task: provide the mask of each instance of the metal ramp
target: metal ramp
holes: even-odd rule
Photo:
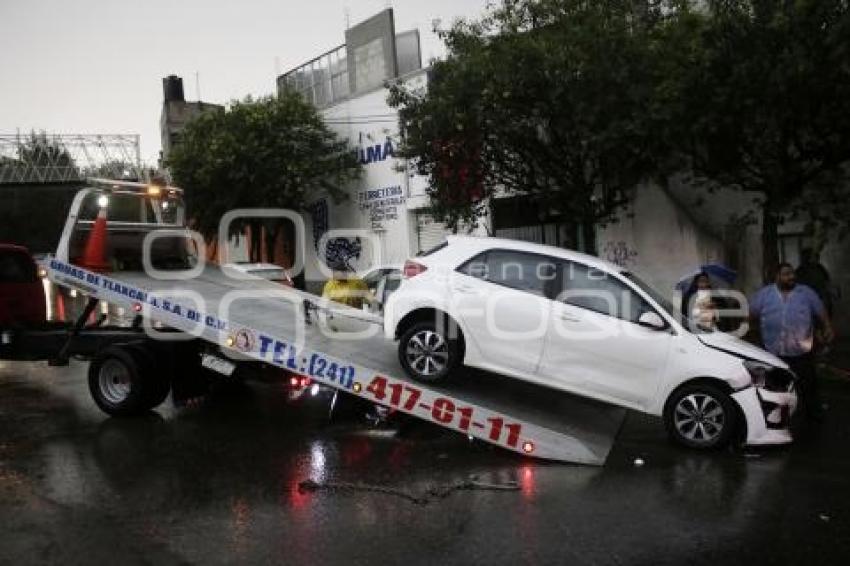
[[[198,277],[181,281],[157,279],[143,273],[131,272],[100,275],[52,258],[44,264],[50,279],[168,326],[200,337],[242,360],[261,361],[311,377],[315,381],[519,453],[550,460],[595,465],[603,465],[625,416],[625,409],[519,381],[471,370],[444,387],[427,386],[408,378],[398,363],[396,344],[385,340],[374,316],[346,307],[331,308],[332,316],[361,320],[366,335],[352,339],[351,333],[334,333],[316,322],[304,326],[304,301],[317,302],[316,296],[260,280],[236,280],[215,267],[206,267]]]

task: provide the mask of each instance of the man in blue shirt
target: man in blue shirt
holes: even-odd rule
[[[815,337],[815,323],[820,322],[823,340],[828,343],[833,340],[833,331],[825,307],[813,289],[805,285],[796,283],[794,269],[790,264],[784,263],[779,266],[775,283],[764,287],[757,292],[750,303],[750,318],[760,324],[761,337],[764,348],[784,360],[798,377],[797,387],[800,403],[809,419],[820,420],[822,408],[817,389],[816,367],[813,352]]]

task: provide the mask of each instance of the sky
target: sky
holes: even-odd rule
[[[276,76],[344,43],[346,19],[353,25],[390,6],[394,9],[396,32],[420,29],[423,61],[444,55],[444,47],[431,29],[434,18],[446,26],[459,17],[475,18],[484,12],[486,0],[17,0],[0,0],[0,134],[45,130],[49,133],[140,134],[142,161],[155,165],[160,147],[159,122],[162,104],[162,78],[172,73],[183,77],[186,100],[196,100],[199,89],[202,101],[224,103],[233,99],[274,93]]]

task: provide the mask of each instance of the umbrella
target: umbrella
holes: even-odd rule
[[[737,272],[721,264],[706,264],[701,266],[699,270],[691,273],[682,278],[676,283],[675,288],[682,291],[688,290],[691,286],[695,278],[702,273],[707,274],[713,288],[722,287],[727,287],[733,284],[737,276]]]

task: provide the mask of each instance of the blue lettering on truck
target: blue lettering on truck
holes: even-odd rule
[[[352,388],[356,371],[354,367],[349,365],[343,366],[332,361],[322,355],[315,353],[311,354],[309,358],[305,356],[300,357],[294,346],[260,333],[259,338],[259,356],[262,360],[284,369],[297,373],[325,379],[336,382],[341,386],[348,389]]]

